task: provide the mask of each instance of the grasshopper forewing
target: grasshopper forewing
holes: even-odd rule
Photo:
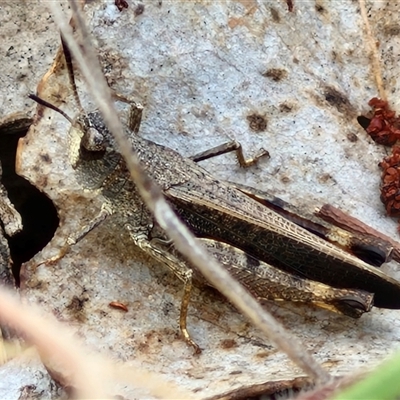
[[[192,180],[165,190],[165,195],[169,198],[179,214],[191,227],[197,235],[224,241],[247,252],[253,256],[278,268],[296,275],[321,282],[334,287],[360,289],[374,294],[374,305],[383,308],[400,308],[400,283],[382,272],[348,253],[291,222],[246,195],[234,187],[215,180],[208,173],[197,174],[198,180]]]

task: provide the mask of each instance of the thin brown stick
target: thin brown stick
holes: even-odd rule
[[[184,399],[195,398],[192,393],[178,387],[174,384],[166,381],[157,374],[141,369],[136,369],[123,364],[118,364],[101,356],[90,354],[72,334],[68,334],[68,329],[65,324],[58,323],[52,315],[45,316],[37,307],[30,305],[24,305],[7,289],[0,287],[0,318],[3,324],[11,327],[27,339],[30,344],[36,347],[48,369],[56,374],[64,384],[75,389],[76,398],[85,399],[91,399],[110,398],[105,386],[112,382],[124,383],[145,389],[157,398],[169,398]],[[28,347],[24,344],[13,343],[13,350],[15,357],[25,351]]]
[[[400,243],[394,240],[390,237],[378,231],[359,220],[351,216],[339,209],[329,204],[324,204],[321,208],[316,210],[315,214],[319,217],[328,222],[343,229],[354,233],[368,236],[372,238],[378,238],[388,242],[393,248],[392,258],[398,262],[400,262]]]
[[[76,388],[78,398],[107,398],[107,394],[104,385],[108,371],[106,371],[89,357],[82,347],[66,333],[65,326],[62,326],[53,319],[43,317],[40,312],[33,307],[24,306],[16,300],[15,296],[10,295],[4,288],[0,288],[0,317],[3,324],[6,324],[25,336],[30,343],[35,345],[41,355],[48,362],[44,361],[49,369],[55,368],[57,371],[62,370],[68,380],[67,385]]]
[[[366,8],[365,0],[359,0],[361,14],[364,24],[366,30],[366,34],[368,45],[370,49],[370,53],[372,64],[372,72],[374,76],[380,98],[387,101],[387,97],[386,92],[384,88],[382,76],[381,62],[379,54],[377,50],[377,42],[369,22],[367,13]]]

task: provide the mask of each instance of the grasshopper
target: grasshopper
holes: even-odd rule
[[[371,310],[372,306],[387,308],[400,308],[400,283],[367,263],[282,216],[236,186],[216,179],[194,161],[210,157],[209,153],[187,159],[169,148],[141,138],[138,134],[143,108],[137,104],[133,104],[129,120],[129,137],[144,170],[162,188],[164,195],[172,207],[222,265],[257,297],[275,300],[288,300],[309,303],[356,318]],[[71,163],[84,189],[95,190],[100,189],[105,199],[104,205],[99,215],[77,234],[68,238],[65,249],[81,240],[86,234],[110,215],[115,214],[120,225],[128,230],[134,244],[170,268],[186,284],[181,309],[180,328],[185,340],[199,350],[187,331],[186,319],[192,280],[201,280],[200,274],[175,250],[166,233],[157,225],[130,178],[126,165],[111,134],[98,111],[86,113],[82,111],[73,120],[67,116],[71,124],[69,154]],[[254,164],[265,152],[250,160],[244,160],[240,145],[235,143],[224,150],[235,150],[242,167]],[[76,98],[78,99],[69,50],[64,46],[67,67]],[[56,108],[32,94],[30,97],[43,105]],[[51,261],[62,257],[62,253]],[[213,153],[221,154],[219,149]]]

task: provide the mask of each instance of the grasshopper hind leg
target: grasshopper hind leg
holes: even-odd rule
[[[313,304],[319,307],[355,318],[359,318],[362,314],[371,310],[373,303],[373,294],[357,289],[341,289],[332,287],[282,271],[264,262],[257,259],[237,248],[222,242],[209,239],[202,239],[202,243],[213,256],[239,281],[257,298],[279,301],[287,301]]]
[[[195,354],[200,354],[201,350],[197,343],[192,339],[187,329],[187,316],[192,288],[192,279],[193,271],[185,262],[181,260],[169,251],[167,247],[171,246],[170,242],[158,239],[152,240],[148,240],[148,231],[134,231],[131,226],[127,225],[126,227],[130,233],[132,239],[137,246],[150,255],[165,265],[184,283],[184,291],[181,302],[179,322],[181,334],[187,344],[194,348]]]
[[[244,155],[242,147],[240,143],[236,141],[231,141],[200,153],[189,158],[196,162],[204,160],[234,151],[241,167],[246,168],[251,166],[257,163],[260,158],[265,157],[269,157],[269,152],[262,148],[257,155],[252,158],[246,159]]]

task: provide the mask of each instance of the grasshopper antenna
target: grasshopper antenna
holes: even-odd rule
[[[52,104],[33,94],[29,94],[28,97],[33,100],[39,104],[49,108],[59,113],[63,116],[72,124],[73,122],[72,118],[69,117],[64,111]]]
[[[76,84],[73,68],[72,61],[72,57],[67,44],[64,39],[61,33],[61,43],[66,64],[68,75],[69,80],[72,88],[75,101],[79,109],[82,113],[84,112],[79,97]],[[33,100],[39,104],[49,108],[59,113],[63,116],[72,124],[73,120],[63,111],[59,108],[34,94],[29,94],[28,97]]]
[[[85,111],[83,110],[79,97],[76,84],[73,67],[72,62],[72,57],[68,46],[62,34],[61,35],[61,42],[64,55],[66,63],[67,70],[70,83],[73,90],[74,98],[77,105],[80,111],[81,112]]]

